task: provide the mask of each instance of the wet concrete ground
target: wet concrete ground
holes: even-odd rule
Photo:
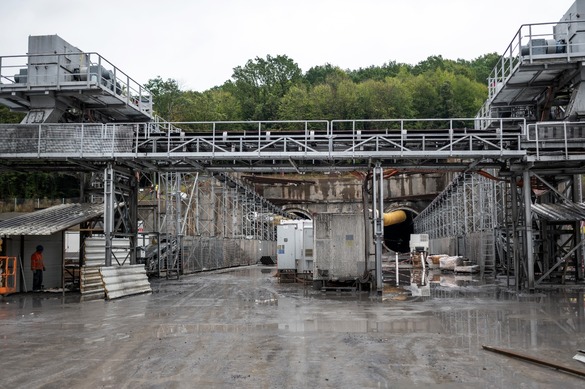
[[[585,379],[483,350],[482,345],[511,349],[585,371],[585,364],[572,359],[578,349],[585,349],[585,291],[549,291],[542,293],[516,295],[494,285],[484,285],[469,277],[457,280],[452,276],[437,276],[429,297],[411,297],[389,286],[382,299],[363,293],[324,293],[296,284],[281,284],[273,276],[274,268],[253,266],[225,271],[185,276],[176,281],[152,280],[153,293],[114,300],[80,301],[79,295],[43,294],[18,294],[0,298],[0,388],[421,388],[426,387],[461,388],[584,388]]]

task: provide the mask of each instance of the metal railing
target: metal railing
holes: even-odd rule
[[[572,26],[583,22],[557,22],[555,23],[549,23],[527,24],[521,26],[488,78],[488,101],[494,97],[520,64],[527,61],[531,63],[539,59],[545,59],[555,58],[564,60],[569,63],[573,57],[585,55],[585,45],[578,40],[570,41]],[[567,29],[562,27],[567,25]],[[553,31],[556,26],[557,31]]]
[[[549,151],[553,149],[561,154],[561,158],[569,159],[573,149],[577,148],[582,150],[585,143],[585,123],[581,122],[539,122],[541,123],[529,124],[527,127],[526,141],[533,143],[534,153],[537,160],[541,158],[541,154],[545,151]]]
[[[86,154],[96,157],[114,157],[117,153],[130,152],[135,141],[137,125],[91,124],[48,124],[28,125],[16,124],[14,125],[0,125],[0,133],[3,140],[0,144],[0,155],[5,157],[10,156],[21,156],[27,158],[37,158],[42,157],[46,158],[61,159],[69,157],[83,158]]]
[[[166,123],[167,129],[160,127],[155,130],[152,123],[130,124],[68,124],[0,125],[0,135],[4,140],[0,145],[0,158],[119,158],[148,159],[187,158],[205,160],[228,158],[241,160],[264,159],[281,160],[291,158],[330,160],[334,159],[404,157],[414,158],[443,157],[469,157],[473,158],[505,156],[512,157],[521,155],[520,143],[524,132],[524,126],[519,126],[514,130],[505,130],[505,119],[499,119],[501,126],[490,131],[481,131],[468,127],[478,119],[447,119],[397,120],[382,121],[372,120],[361,120],[261,122],[208,122]],[[187,129],[194,132],[171,131],[167,128],[178,129]]]
[[[563,22],[528,24],[522,25],[509,44],[488,78],[488,98],[478,113],[478,117],[491,117],[491,103],[512,76],[522,64],[530,64],[540,60],[553,60],[569,63],[577,57],[585,57],[585,44],[583,39],[577,39],[569,40],[576,30],[578,34],[583,34],[583,27],[578,25],[582,21]]]

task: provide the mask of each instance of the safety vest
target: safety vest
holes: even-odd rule
[[[34,270],[43,270],[43,257],[41,253],[37,252],[36,252],[32,254],[31,259],[31,269]]]

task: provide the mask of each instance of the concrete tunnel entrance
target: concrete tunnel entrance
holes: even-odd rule
[[[395,211],[402,210],[406,215],[404,221],[384,227],[384,244],[390,249],[396,252],[402,253],[406,253],[410,251],[410,235],[414,233],[414,225],[413,220],[417,214],[415,211],[407,208],[397,208],[392,210]]]
[[[390,212],[399,211],[403,211],[406,216],[404,220],[398,223],[387,226],[384,227],[384,244],[390,249],[399,253],[406,253],[410,252],[410,235],[414,233],[414,219],[419,213],[408,207],[399,207],[391,210]],[[312,217],[308,212],[297,208],[287,210],[302,219],[312,220]]]

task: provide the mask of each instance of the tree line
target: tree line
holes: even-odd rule
[[[345,70],[330,64],[312,67],[304,73],[294,61],[285,55],[258,57],[234,68],[232,78],[221,85],[202,92],[182,90],[176,80],[157,77],[148,81],[145,86],[153,93],[154,110],[160,117],[171,122],[200,121],[242,121],[363,119],[461,118],[474,117],[487,97],[487,78],[499,58],[496,53],[484,55],[472,61],[444,59],[440,56],[432,56],[415,65],[392,62],[379,66],[372,66],[355,70]]]

